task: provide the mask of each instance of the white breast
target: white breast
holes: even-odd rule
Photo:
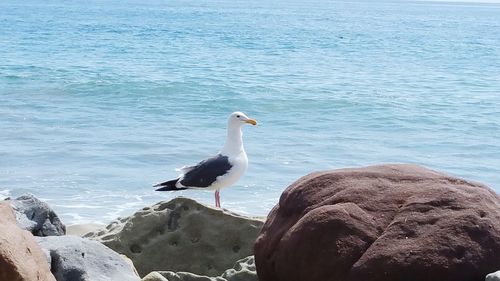
[[[231,186],[240,179],[245,172],[248,166],[248,159],[246,153],[243,151],[235,156],[229,158],[229,162],[231,163],[232,167],[225,175],[219,176],[215,182],[208,189],[219,189]]]

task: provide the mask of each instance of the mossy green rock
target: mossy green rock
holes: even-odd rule
[[[179,197],[167,202],[161,202],[149,207],[144,208],[131,216],[112,223],[103,230],[89,233],[85,236],[99,241],[117,252],[125,255],[131,259],[140,275],[143,276],[153,271],[189,272],[200,275],[213,276],[221,275],[225,270],[232,267],[237,260],[252,255],[254,242],[263,224],[263,220],[254,218],[243,217],[225,210],[209,207],[187,198]]]

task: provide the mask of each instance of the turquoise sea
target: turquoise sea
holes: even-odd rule
[[[277,201],[284,188],[299,177],[313,171],[390,162],[416,163],[455,175],[482,182],[500,192],[500,4],[388,1],[319,1],[209,0],[90,1],[62,0],[34,1],[1,0],[0,5],[0,197],[15,196],[28,192],[48,201],[67,224],[87,222],[106,222],[156,202],[182,195],[213,205],[213,193],[200,191],[153,192],[152,184],[177,176],[175,168],[194,163],[217,152],[225,140],[227,115],[239,109],[259,121],[259,127],[245,127],[244,139],[250,165],[245,177],[233,187],[222,191],[222,206],[244,214],[265,215]]]

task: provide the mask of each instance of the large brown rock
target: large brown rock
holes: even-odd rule
[[[18,226],[12,209],[8,203],[4,201],[0,203],[0,281],[22,281],[26,280],[33,281],[56,281],[50,271],[44,255],[30,232],[23,230]]]
[[[396,280],[483,281],[487,273],[497,270],[500,265],[500,197],[486,186],[449,176],[414,165],[380,165],[356,169],[346,169],[314,173],[299,179],[284,191],[277,206],[271,212],[255,244],[255,256],[258,275],[261,281],[389,281]]]

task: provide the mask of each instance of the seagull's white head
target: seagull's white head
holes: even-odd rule
[[[246,124],[257,125],[257,124],[256,120],[250,118],[243,113],[241,112],[233,112],[230,116],[228,122],[230,127],[234,126],[238,127],[242,126]]]

